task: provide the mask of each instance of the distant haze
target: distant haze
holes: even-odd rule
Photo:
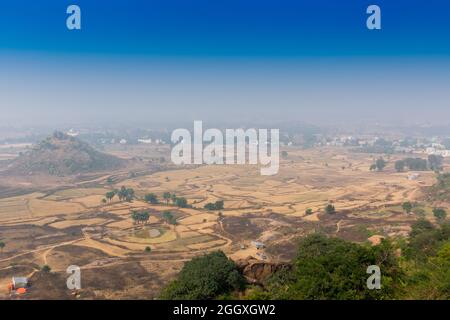
[[[19,2],[5,1],[0,5],[0,125],[45,125],[58,126],[63,123],[120,124],[137,121],[154,123],[201,120],[206,121],[298,121],[329,124],[344,124],[360,122],[402,124],[428,123],[435,124],[450,124],[450,25],[448,21],[449,3],[435,0],[418,2],[412,5],[406,0],[376,2],[382,9],[382,30],[368,31],[365,25],[367,3],[363,1],[266,1],[246,0],[215,1],[197,0],[188,3],[180,0],[166,1],[143,1],[139,0],[98,2],[81,0],[77,1],[82,11],[82,30],[68,31],[65,25],[67,1],[41,0],[23,7]]]
[[[364,121],[407,124],[426,121],[438,124],[450,122],[450,65],[446,60],[440,61],[380,59],[351,60],[343,58],[339,60],[329,59],[272,61],[268,60],[188,60],[184,61],[137,59],[130,63],[120,59],[93,57],[81,59],[60,58],[48,59],[38,55],[18,55],[13,58],[3,58],[0,63],[1,70],[9,70],[0,74],[0,107],[2,114],[0,123],[5,124],[52,124],[76,122],[101,123],[145,120],[149,122],[189,120],[225,120],[229,121],[260,120],[293,120],[326,123]]]

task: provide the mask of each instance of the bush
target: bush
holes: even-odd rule
[[[204,207],[205,209],[213,211],[214,210],[223,210],[224,206],[224,202],[223,200],[219,200],[214,203],[207,203]]]
[[[334,205],[330,204],[328,204],[325,208],[325,213],[330,214],[335,214],[336,212]]]
[[[391,244],[387,241],[383,241],[380,245],[371,247],[352,243],[336,238],[328,238],[321,235],[315,234],[303,238],[300,242],[297,255],[293,262],[292,270],[287,269],[277,272],[268,280],[266,287],[272,299],[387,299],[395,297],[401,285],[403,274],[400,269]],[[377,265],[382,269],[382,286],[380,290],[368,290],[366,282],[369,276],[366,272],[369,265]]]
[[[51,267],[47,265],[43,265],[45,266],[42,266],[41,271],[45,273],[50,273],[51,271]]]
[[[162,291],[161,298],[171,300],[186,299],[190,300],[213,299],[222,295],[226,295],[235,290],[242,289],[245,283],[244,279],[238,271],[234,262],[228,259],[222,251],[217,251],[200,257],[194,258],[185,264],[177,279],[173,281]]]
[[[447,213],[444,209],[440,208],[434,208],[433,211],[433,215],[434,215],[436,219],[441,220],[445,220],[446,216],[447,218]]]
[[[182,197],[178,198],[176,198],[175,202],[176,206],[181,207],[179,208],[184,208],[188,207],[188,203],[186,199]]]

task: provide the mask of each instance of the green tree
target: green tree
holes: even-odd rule
[[[334,206],[335,205],[329,204],[325,207],[325,213],[330,214],[335,214],[336,212],[336,210]]]
[[[314,211],[310,208],[307,208],[305,211],[305,215],[311,215],[313,212]]]
[[[106,199],[109,201],[111,201],[114,197],[116,195],[116,191],[112,190],[114,191],[110,191],[105,194]]]
[[[300,240],[296,258],[294,259],[292,269],[286,268],[275,273],[267,282],[265,287],[271,299],[337,299],[341,300],[356,299],[392,299],[399,293],[404,275],[399,267],[392,245],[388,241],[384,241],[378,246],[364,246],[336,238],[330,238],[317,234],[313,234]],[[367,285],[367,267],[371,265],[378,265],[382,271],[382,286],[380,290],[368,290]]]
[[[404,202],[402,205],[403,210],[408,214],[410,213],[413,207],[414,206],[410,203],[412,202]]]
[[[399,160],[395,162],[395,168],[397,172],[403,172],[405,168],[405,161],[403,160]]]
[[[428,158],[428,162],[430,169],[434,171],[438,171],[442,170],[443,165],[442,167],[443,160],[444,158],[440,155],[429,155]]]
[[[132,210],[131,217],[132,219],[134,224],[145,223],[147,223],[149,219],[150,215],[148,211],[138,211],[134,210],[133,212]]]
[[[410,240],[405,250],[408,261],[412,260],[414,262],[408,264],[409,276],[405,284],[407,289],[405,299],[433,299],[450,300],[450,225],[443,223],[436,227],[426,220],[420,220],[412,225],[412,230],[410,233]]]
[[[215,202],[215,206],[216,210],[223,210],[224,208],[224,202],[223,200],[219,200]]]
[[[135,195],[135,193],[134,189],[130,188],[126,188],[125,186],[122,186],[120,190],[117,191],[117,196],[118,196],[120,201],[124,201],[123,200],[130,202],[134,199]]]
[[[3,253],[3,250],[5,246],[5,243],[2,241],[0,241],[0,252]]]
[[[226,295],[235,290],[239,290],[244,287],[245,281],[243,277],[238,271],[236,266],[232,260],[228,259],[222,251],[217,251],[200,257],[196,257],[186,263],[176,279],[169,284],[162,292],[161,299],[174,300],[182,299],[191,300],[197,300],[216,299],[220,296]]]
[[[447,241],[450,236],[450,224],[443,223],[437,228],[430,222],[424,219],[420,219],[411,225],[411,230],[407,247],[405,249],[405,256],[409,259],[417,261],[425,261],[427,258],[436,254],[439,246],[443,241]]]
[[[213,203],[209,203],[205,204],[204,208],[208,210],[223,210],[224,206],[224,201],[222,200],[220,200]]]
[[[171,199],[171,195],[170,192],[164,192],[163,194],[163,198],[166,202],[167,205],[170,199]]]
[[[188,203],[186,198],[182,197],[178,197],[180,198],[177,198],[175,203],[177,207],[184,208],[188,207]]]
[[[150,253],[151,251],[151,247],[147,246],[146,248],[145,246],[145,252]]]
[[[132,219],[134,224],[139,223],[140,219],[139,214],[137,211],[132,211],[131,216]]]
[[[164,211],[162,215],[163,219],[169,224],[175,225],[176,223],[177,225],[176,218],[170,211]]]
[[[433,214],[437,220],[438,219],[440,221],[445,220],[447,216],[447,213],[445,209],[441,208],[434,208],[433,210]]]
[[[386,161],[382,158],[381,157],[377,159],[375,163],[376,168],[378,171],[382,171],[385,167],[386,165]]]
[[[145,201],[152,204],[158,204],[159,202],[157,196],[153,193],[149,193],[145,195],[144,198]]]
[[[45,266],[42,266],[41,271],[45,273],[50,273],[51,271],[51,267],[47,265],[43,265]]]

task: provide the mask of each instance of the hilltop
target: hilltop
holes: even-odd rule
[[[52,135],[36,145],[28,152],[22,154],[9,165],[8,172],[21,175],[46,174],[54,176],[63,176],[100,171],[113,170],[123,167],[126,161],[117,157],[96,150],[88,144],[76,138],[57,131]]]

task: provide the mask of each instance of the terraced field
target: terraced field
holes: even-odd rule
[[[365,241],[373,235],[403,236],[407,232],[410,224],[417,218],[404,213],[400,205],[404,200],[420,201],[423,187],[433,184],[435,179],[433,172],[423,172],[418,180],[407,180],[408,173],[396,173],[393,168],[393,158],[383,172],[370,172],[369,168],[374,159],[370,155],[352,153],[330,148],[307,150],[290,148],[287,159],[282,160],[279,173],[274,176],[261,176],[258,166],[203,166],[158,172],[131,178],[118,179],[114,174],[114,183],[106,183],[107,176],[103,176],[85,187],[77,185],[0,199],[0,239],[7,244],[0,255],[0,296],[5,295],[3,283],[9,279],[12,266],[21,265],[31,274],[44,264],[49,264],[56,273],[64,275],[66,266],[77,264],[84,270],[100,269],[113,276],[122,268],[135,268],[144,278],[152,274],[152,285],[136,291],[151,297],[155,291],[181,268],[183,261],[212,250],[221,249],[233,259],[244,258],[250,255],[272,260],[284,260],[292,256],[296,238],[315,230],[319,230],[356,241]],[[120,201],[116,197],[111,201],[103,201],[106,192],[122,186],[133,188],[137,196],[132,202]],[[190,208],[179,208],[161,199],[164,191],[187,198]],[[98,296],[122,295],[127,297],[131,294],[123,288],[118,291],[110,290],[106,285],[89,292]],[[130,217],[133,210],[146,210],[151,214],[146,224],[135,224]],[[224,200],[224,209],[219,211],[204,210],[204,204]],[[142,200],[143,195],[151,192],[159,196],[160,204],[152,205]],[[163,218],[163,211],[169,211],[176,217],[176,225],[170,225]],[[331,216],[324,213],[324,206],[330,203],[336,207],[337,213]],[[267,248],[258,251],[251,242],[263,241]],[[423,212],[431,218],[431,205],[423,204]],[[307,208],[312,209],[312,214],[306,215]],[[124,277],[132,281],[130,276],[119,273]]]

